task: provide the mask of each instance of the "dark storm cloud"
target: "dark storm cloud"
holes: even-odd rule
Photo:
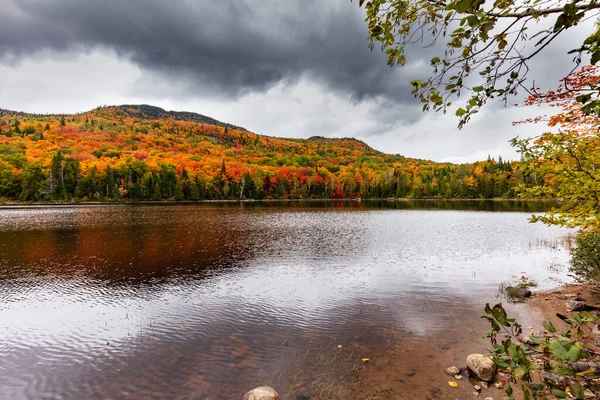
[[[188,86],[189,92],[208,91],[212,94],[235,95],[265,90],[280,82],[293,82],[302,77],[307,77],[335,90],[343,91],[358,100],[376,96],[402,102],[411,100],[409,83],[416,70],[389,68],[381,51],[369,52],[363,10],[349,0],[305,0],[292,2],[277,0],[250,1],[230,0],[209,1],[163,0],[9,0],[4,12],[8,14],[0,25],[0,61],[11,62],[42,51],[65,52],[88,51],[97,48],[109,48],[130,59],[145,71],[156,72]],[[431,55],[420,54],[425,59],[430,59]]]

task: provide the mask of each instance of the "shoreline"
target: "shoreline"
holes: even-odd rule
[[[186,200],[182,201],[168,200],[153,201],[151,200],[96,201],[34,202],[11,202],[13,201],[0,202],[0,208],[4,208],[36,206],[84,206],[107,205],[165,205],[188,204],[237,204],[260,203],[282,203],[305,202],[326,202],[330,203],[337,202],[373,202],[377,201],[398,202],[409,202],[413,201],[424,202],[434,202],[438,201],[447,202],[503,202],[526,203],[554,203],[559,204],[560,202],[554,199],[531,199],[509,198],[492,198],[488,199],[472,198],[365,198],[328,198],[324,199],[313,198],[309,199],[254,199],[232,200],[221,199],[219,200],[202,200],[196,201]]]

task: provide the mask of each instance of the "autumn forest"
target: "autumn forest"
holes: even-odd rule
[[[438,163],[382,153],[355,139],[333,139],[316,136],[306,139],[285,139],[256,134],[239,127],[197,114],[182,112],[169,112],[157,107],[142,105],[99,107],[77,115],[37,115],[0,110],[0,202],[25,201],[159,201],[163,200],[190,201],[232,199],[416,198],[513,198],[519,185],[536,185],[536,177],[527,173],[522,163],[491,158],[471,164]]]

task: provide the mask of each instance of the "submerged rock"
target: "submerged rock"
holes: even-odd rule
[[[460,370],[457,367],[453,366],[452,367],[446,368],[445,373],[448,375],[453,376],[458,375],[460,374]]]
[[[279,400],[279,395],[273,388],[266,386],[262,386],[254,389],[245,394],[243,400]]]
[[[489,382],[493,380],[496,370],[496,366],[494,362],[488,357],[481,354],[472,354],[467,357],[467,366],[473,373],[476,376],[483,381]]]
[[[529,289],[522,287],[517,287],[507,286],[505,289],[506,294],[513,297],[526,298],[531,297],[532,293]]]

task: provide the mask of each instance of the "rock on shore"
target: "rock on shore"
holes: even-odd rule
[[[467,357],[467,366],[471,372],[478,377],[481,381],[489,382],[493,380],[496,370],[496,366],[490,357],[479,354],[472,354]]]

